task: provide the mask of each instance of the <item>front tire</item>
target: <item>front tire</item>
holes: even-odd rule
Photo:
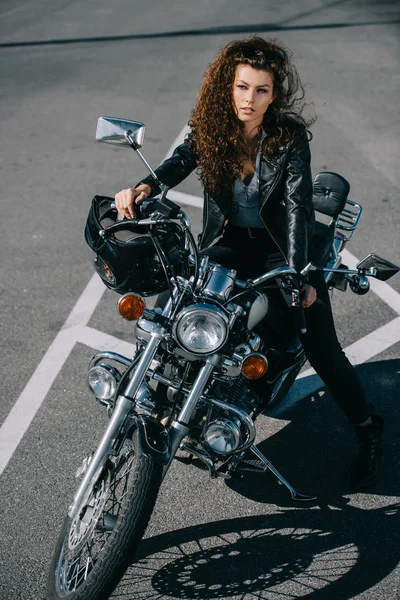
[[[73,518],[66,517],[61,530],[51,564],[47,587],[47,600],[101,600],[108,598],[119,582],[130,563],[133,555],[143,536],[152,513],[162,479],[162,467],[140,451],[137,428],[130,439],[127,439],[117,457],[111,458],[92,491],[86,505],[80,508]]]

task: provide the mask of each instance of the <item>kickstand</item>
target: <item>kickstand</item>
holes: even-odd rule
[[[313,501],[318,498],[315,496],[309,496],[298,493],[261,452],[254,444],[250,448],[251,452],[262,462],[264,466],[263,471],[269,470],[273,473],[280,483],[284,485],[289,491],[293,500],[302,501]]]

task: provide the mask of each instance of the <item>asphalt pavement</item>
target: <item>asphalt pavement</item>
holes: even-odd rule
[[[131,151],[94,143],[96,123],[100,115],[120,116],[146,123],[144,154],[154,167],[163,159],[189,119],[203,74],[217,51],[231,40],[254,34],[279,38],[293,51],[312,111],[317,115],[311,146],[313,175],[324,170],[337,171],[352,183],[350,197],[365,208],[359,227],[347,248],[358,259],[373,251],[400,265],[399,171],[400,9],[398,2],[357,0],[256,1],[220,0],[155,2],[38,0],[34,2],[3,0],[0,7],[0,153],[1,196],[0,241],[0,326],[1,354],[0,455],[4,468],[0,481],[0,600],[43,600],[48,567],[60,525],[75,487],[74,474],[84,455],[94,448],[108,420],[102,408],[93,401],[86,387],[86,367],[95,350],[133,342],[132,327],[117,317],[114,294],[95,283],[86,288],[93,275],[82,235],[91,199],[96,194],[112,195],[142,178],[146,169]],[[399,469],[400,275],[363,297],[337,292],[332,299],[339,337],[354,359],[369,396],[386,421],[384,467],[381,482],[367,493],[351,494],[345,476],[355,448],[352,432],[325,389],[305,394],[308,377],[304,377],[287,403],[271,418],[261,417],[257,425],[260,448],[300,491],[318,494],[318,503],[297,506],[269,476],[249,476],[235,484],[212,480],[193,467],[174,463],[165,481],[139,553],[113,597],[126,600],[155,599],[233,600],[311,598],[317,600],[393,600],[400,597],[399,550]],[[178,187],[180,192],[200,198],[201,188],[194,175]],[[201,205],[186,207],[196,233],[201,227]]]

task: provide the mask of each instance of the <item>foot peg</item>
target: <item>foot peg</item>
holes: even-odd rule
[[[260,460],[263,465],[262,469],[265,473],[268,469],[277,478],[279,482],[285,486],[289,491],[293,500],[300,501],[314,501],[318,498],[315,496],[309,496],[301,494],[294,489],[290,484],[268,460],[260,451],[254,444],[250,448],[251,452]]]

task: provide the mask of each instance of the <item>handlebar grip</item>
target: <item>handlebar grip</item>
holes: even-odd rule
[[[297,332],[304,335],[307,331],[305,316],[304,309],[302,305],[301,298],[301,293],[298,289],[292,290],[292,309],[294,309],[294,322]]]
[[[304,308],[300,305],[301,306],[296,306],[292,307],[294,310],[294,320],[296,329],[299,333],[303,335],[307,333],[307,329],[306,325],[305,314]]]

